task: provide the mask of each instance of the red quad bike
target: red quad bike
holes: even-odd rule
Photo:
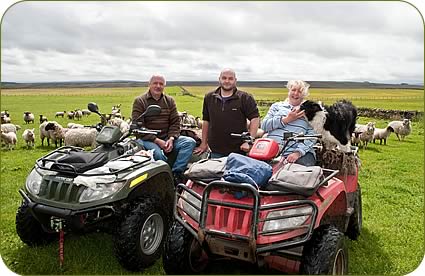
[[[323,177],[308,197],[300,188],[288,186],[286,191],[260,190],[249,184],[232,183],[221,180],[216,180],[206,183],[202,181],[189,179],[186,184],[179,184],[176,190],[175,219],[165,242],[163,257],[164,270],[169,274],[191,274],[203,272],[210,260],[226,258],[245,261],[256,265],[260,268],[268,268],[291,274],[348,274],[348,255],[344,234],[355,241],[360,234],[362,221],[361,192],[358,180],[358,167],[356,162],[353,175],[342,174],[337,170],[322,168]],[[263,138],[256,140],[247,156],[268,162],[273,168],[274,176],[285,163],[280,154],[290,141],[301,142],[306,139],[319,138],[320,136],[304,136],[287,133],[284,138],[284,145],[280,151],[278,143],[271,139]],[[246,196],[239,199],[234,196],[237,191],[244,192]],[[351,155],[357,158],[357,148],[352,147]]]

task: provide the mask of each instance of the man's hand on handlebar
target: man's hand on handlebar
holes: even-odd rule
[[[240,147],[241,150],[247,153],[248,152],[250,151],[251,147],[250,143],[246,142],[244,142]]]

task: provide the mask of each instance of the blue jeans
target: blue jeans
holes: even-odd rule
[[[308,152],[303,156],[301,157],[294,163],[306,166],[315,166],[316,162],[316,160],[313,154],[314,153]]]
[[[193,150],[197,144],[193,138],[185,136],[179,136],[174,142],[173,147],[173,151],[177,151],[177,157],[175,163],[173,164],[172,171],[174,173],[182,173],[186,170],[188,162],[191,158]],[[146,150],[154,149],[154,160],[162,160],[166,162],[168,158],[167,157],[159,146],[153,142],[149,141],[145,141],[138,138],[137,142],[142,145],[143,145]]]

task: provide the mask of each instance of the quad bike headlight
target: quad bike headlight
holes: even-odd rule
[[[284,229],[303,225],[312,214],[313,210],[311,206],[304,206],[299,208],[294,208],[270,212],[267,216],[267,219],[274,218],[276,219],[270,220],[265,222],[263,227],[263,231],[290,231]]]
[[[105,183],[97,184],[96,185],[95,189],[90,188],[88,187],[84,190],[79,199],[81,203],[85,202],[89,202],[102,199],[107,197],[117,192],[124,186],[126,182],[124,181],[120,181],[122,182]]]
[[[40,189],[42,181],[42,175],[39,174],[36,169],[32,169],[32,170],[28,176],[27,175],[26,184],[27,190],[32,194],[37,195],[40,191]]]
[[[181,199],[181,206],[186,213],[197,221],[199,222],[200,218],[200,211],[197,210],[197,209],[187,202],[188,201],[192,203],[192,204],[196,206],[200,209],[201,207],[201,200],[198,199],[194,196],[188,192],[183,192],[182,194],[182,198],[185,198],[186,200]]]

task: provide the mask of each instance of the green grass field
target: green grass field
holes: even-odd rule
[[[413,122],[413,132],[404,142],[399,142],[394,135],[390,136],[387,145],[372,144],[366,149],[359,152],[362,162],[359,178],[363,196],[363,231],[358,241],[347,240],[349,251],[349,269],[351,274],[399,275],[411,272],[418,266],[424,255],[424,121]],[[68,235],[65,239],[65,267],[61,270],[58,264],[58,247],[56,243],[44,247],[30,248],[21,242],[15,231],[15,213],[22,200],[17,190],[22,187],[28,174],[36,159],[51,151],[53,147],[42,147],[38,138],[34,149],[26,149],[21,137],[23,130],[19,130],[18,135],[19,144],[14,151],[1,151],[0,235],[0,253],[6,265],[14,272],[20,274],[103,274],[133,274],[121,268],[112,253],[111,235],[95,233],[84,236]],[[35,127],[37,136],[39,124],[36,117],[35,124],[25,125],[22,118],[24,111],[31,111],[37,116],[41,114],[66,126],[70,119],[54,118],[54,112],[79,108],[86,108],[88,102],[97,102],[102,112],[110,113],[112,105],[122,103],[121,110],[124,116],[129,117],[134,97],[146,90],[146,88],[99,88],[95,89],[84,89],[2,90],[1,95],[1,110],[9,110],[13,123],[21,125],[23,129]],[[327,103],[331,103],[338,98],[349,98],[358,106],[407,110],[424,110],[423,91],[413,90],[321,90],[311,89],[310,98],[323,100]],[[201,116],[203,94],[211,89],[207,87],[184,87],[194,96],[181,96],[181,89],[177,87],[168,87],[166,92],[175,97],[179,111],[187,111],[196,116]],[[224,264],[215,264],[205,274],[253,274],[251,266],[239,263],[235,265],[227,262]],[[286,94],[286,89],[241,88],[254,94],[257,99],[283,99]],[[160,260],[153,266],[141,273],[145,274],[164,274]],[[360,117],[359,122],[376,121],[378,127],[384,127],[389,121]],[[93,114],[79,122],[87,125],[99,122],[98,116]],[[264,106],[261,110],[262,117],[268,110]]]

